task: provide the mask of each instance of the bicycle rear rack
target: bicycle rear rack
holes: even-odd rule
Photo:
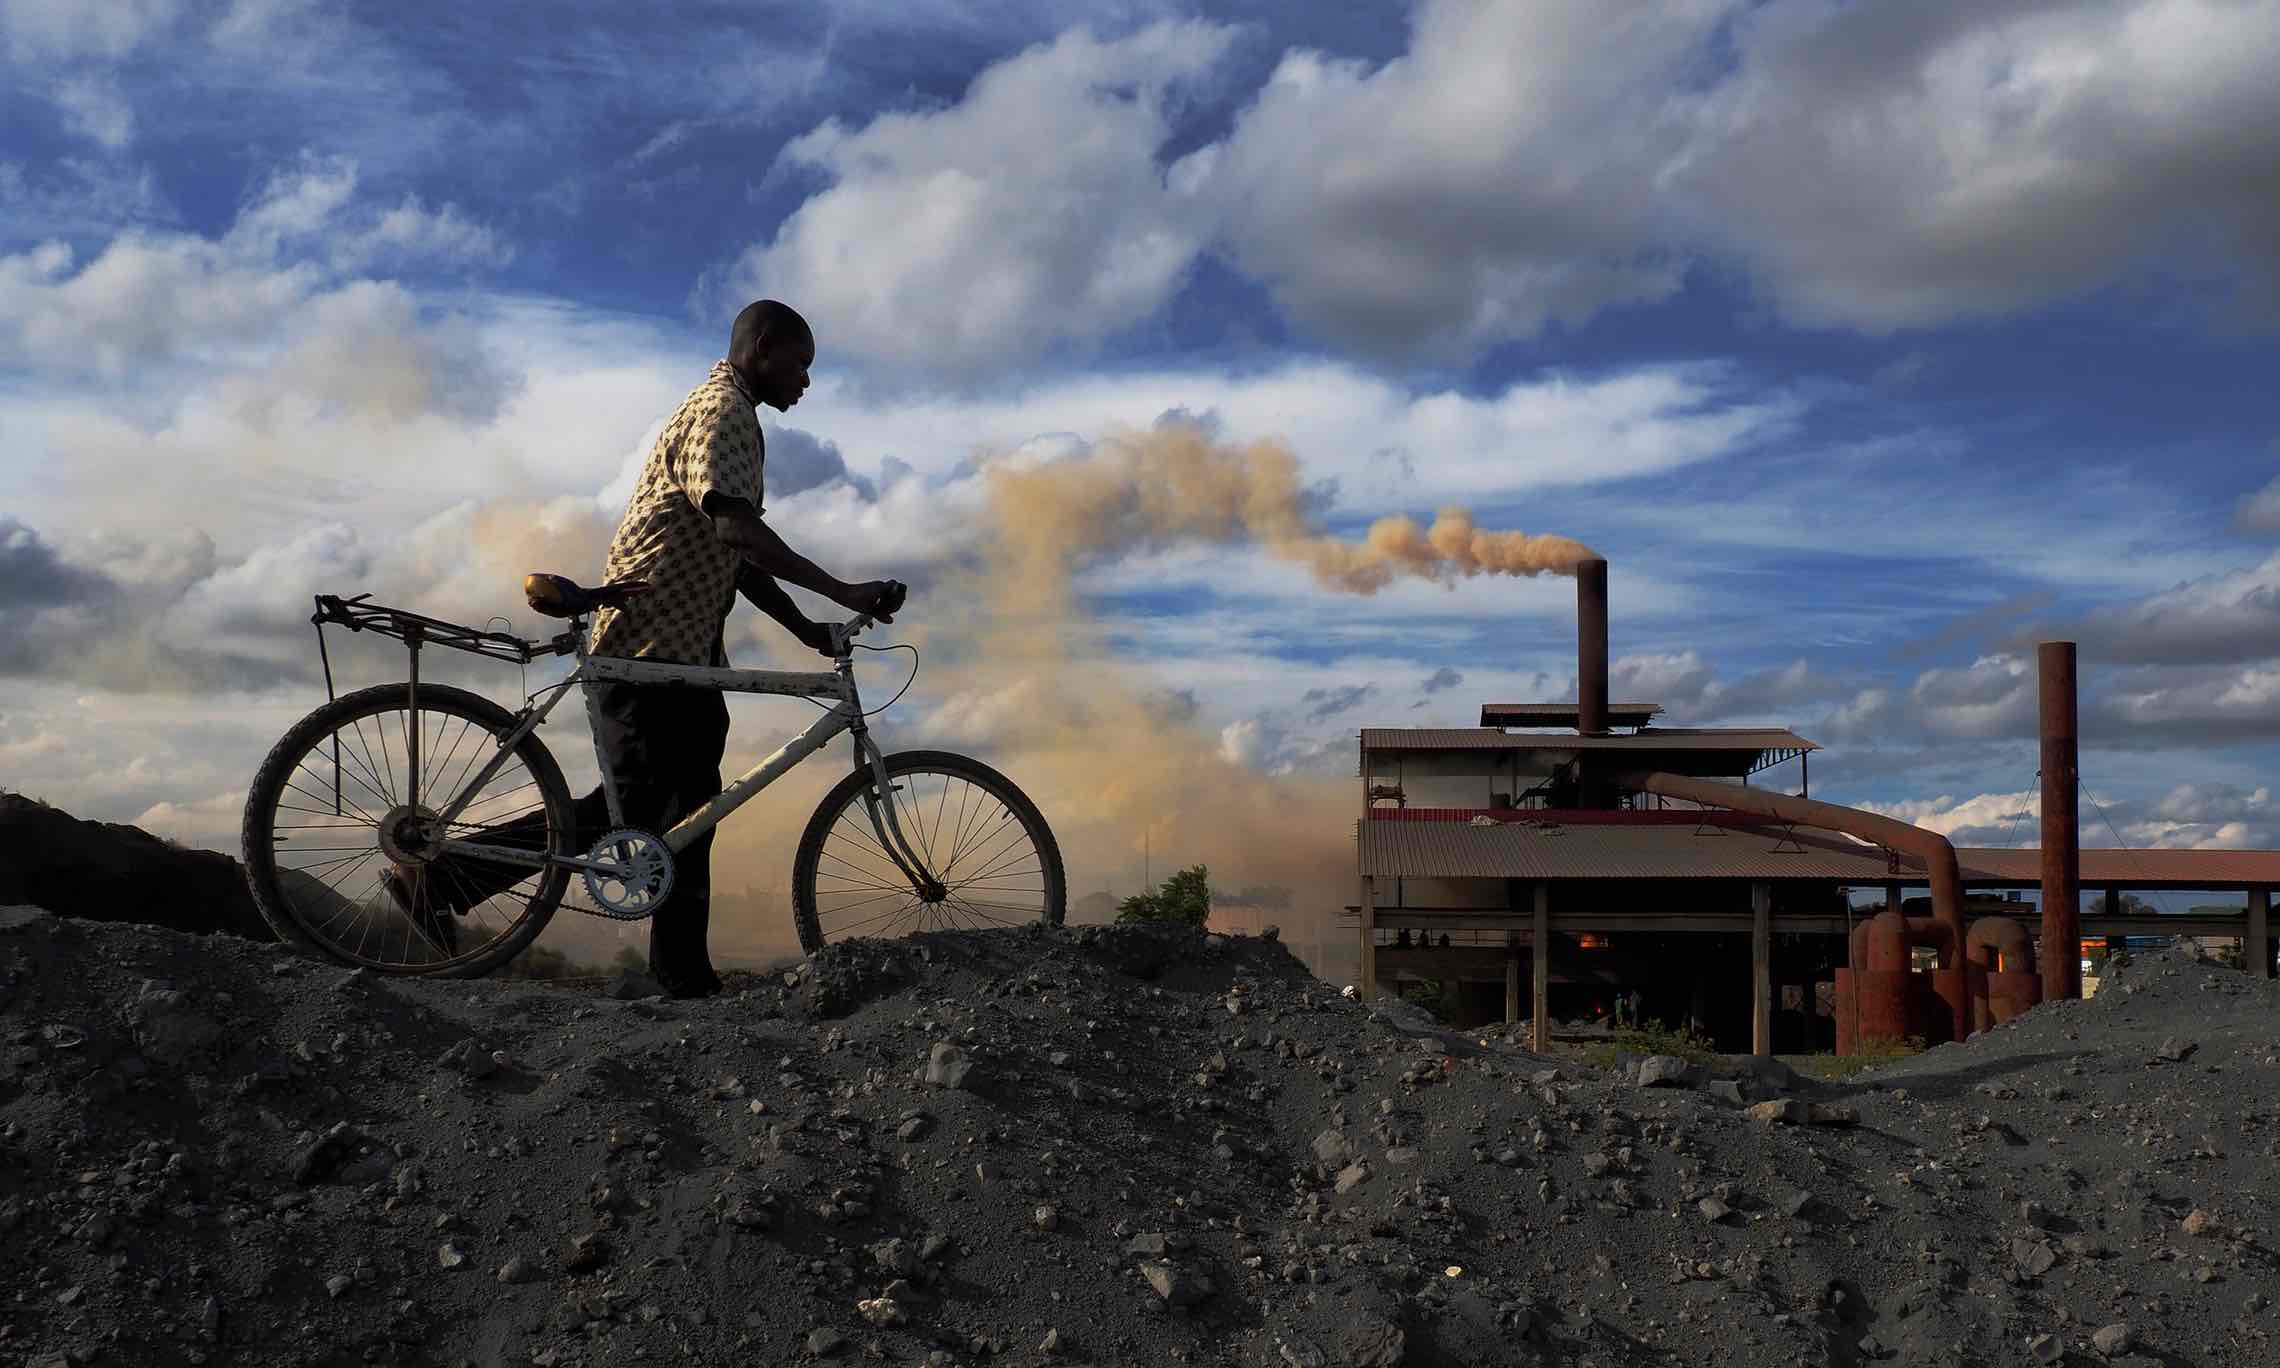
[[[332,622],[358,632],[369,630],[404,641],[409,649],[409,708],[415,717],[418,709],[419,652],[426,642],[525,666],[538,657],[574,654],[586,621],[574,618],[563,631],[548,641],[527,641],[508,633],[483,631],[406,610],[368,602],[369,592],[345,599],[332,595],[314,595],[316,610],[310,619],[317,632],[328,703],[337,701],[323,626]],[[418,809],[419,736],[407,731],[409,780],[408,807]],[[335,815],[341,810],[339,737],[333,737]]]

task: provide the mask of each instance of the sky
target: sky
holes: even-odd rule
[[[1477,528],[1576,540],[1611,561],[1613,697],[1662,703],[1669,725],[1787,724],[1816,742],[1812,790],[1991,846],[2035,841],[2035,643],[2079,641],[2086,844],[2280,847],[2280,424],[2272,385],[2280,307],[2280,5],[2270,0],[1693,0],[1324,6],[1074,2],[478,6],[243,0],[0,0],[0,787],[233,852],[247,783],[272,741],[323,697],[309,596],[339,592],[538,635],[517,586],[535,568],[591,580],[658,425],[721,353],[734,311],[762,295],[794,304],[819,335],[813,390],[789,415],[766,411],[768,522],[840,577],[906,579],[919,680],[879,722],[890,744],[952,745],[1005,762],[1068,827],[1077,893],[1209,854],[1231,884],[1292,879],[1263,846],[1349,863],[1357,728],[1476,723],[1479,704],[1574,697],[1573,581],[1437,561],[1364,586],[1327,579],[1289,538],[1365,539],[1380,520],[1466,509]],[[1255,511],[1132,523],[1185,441],[1252,498],[1260,460],[1292,462],[1274,536]],[[1037,562],[1006,473],[1112,486]],[[776,880],[804,807],[766,795],[744,830],[748,882]],[[735,769],[805,722],[792,703],[736,702]],[[794,664],[781,632],[740,605],[729,630],[738,664]],[[428,667],[510,703],[548,675],[431,660]],[[335,641],[341,688],[401,677],[401,654]],[[571,707],[549,737],[576,782],[593,768]],[[874,657],[880,689],[900,685],[903,657]]]

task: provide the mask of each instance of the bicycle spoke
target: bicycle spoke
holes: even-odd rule
[[[343,804],[353,809],[358,819],[369,824],[376,824],[378,819],[350,800],[344,795],[341,800]],[[288,780],[285,786],[294,792],[299,793],[320,804],[327,801],[323,795],[311,793]],[[292,809],[318,816],[331,816],[346,821],[345,815],[336,811],[329,812],[321,809]]]
[[[1018,841],[1026,841],[1028,837],[1027,829],[1020,824],[1016,816],[1009,812],[1006,822],[1001,823],[968,852],[980,858],[984,843],[1009,829]],[[1008,842],[991,853],[988,858],[992,862],[1004,858],[1005,852],[1013,848],[1014,842]],[[963,859],[955,861],[940,874],[947,883],[951,873]],[[984,869],[990,868],[991,864],[984,864]]]
[[[380,776],[377,763],[372,758],[369,745],[363,733],[361,718],[354,722],[355,738],[353,745],[343,754],[348,766],[335,771],[350,778],[372,795],[382,813],[395,806],[395,800]]]
[[[999,925],[1015,925],[1020,923],[1011,918],[993,917],[980,911],[954,895],[946,901],[956,905],[967,912],[970,916]]]
[[[985,830],[983,825],[996,819],[981,816],[977,821],[973,830],[952,852],[945,868],[955,869],[967,849],[988,839],[1004,826],[1004,821],[997,821]],[[1005,813],[1005,820],[1012,820],[1014,815],[1001,804],[998,809]]]
[[[981,819],[981,805],[970,805],[969,801],[977,792],[977,786],[967,783],[961,793],[960,818],[954,833],[950,852],[945,862],[946,867],[954,867],[964,846],[971,837],[970,823],[978,823]]]
[[[347,752],[348,768],[335,768],[336,777],[346,776],[373,796],[382,813],[394,805],[394,799],[379,786],[382,782],[371,764],[368,750],[362,746],[360,733],[358,747]],[[360,758],[357,750],[365,750]]]
[[[842,929],[840,939],[849,938],[865,928],[901,915],[906,912],[916,910],[920,905],[919,900],[914,897],[901,906],[881,915]]]

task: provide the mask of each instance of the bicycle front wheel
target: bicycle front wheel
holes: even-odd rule
[[[912,751],[884,758],[892,794],[879,795],[867,766],[847,776],[827,794],[802,835],[793,866],[793,910],[803,949],[812,954],[832,940],[909,934],[914,931],[1016,926],[1039,920],[1061,926],[1066,910],[1063,865],[1055,839],[1036,805],[1002,774],[972,758],[944,752]],[[871,807],[890,798],[903,836],[938,887],[916,887],[881,843]]]
[[[407,706],[407,686],[392,683],[344,695],[298,722],[272,749],[251,785],[242,827],[242,853],[254,902],[281,937],[343,963],[394,974],[474,977],[494,970],[527,948],[554,912],[570,876],[563,866],[532,867],[451,854],[427,859],[416,848],[420,835],[434,836],[434,819],[483,769],[518,723],[504,708],[478,695],[445,685],[422,685],[416,717]],[[556,761],[534,733],[526,734],[441,835],[540,854],[574,855],[575,809]],[[416,797],[410,740],[418,737]]]

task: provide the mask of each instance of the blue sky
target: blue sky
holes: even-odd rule
[[[931,671],[896,715],[909,736],[1028,759],[1082,838],[1086,878],[1124,879],[1139,828],[1206,854],[1224,826],[1199,788],[1330,812],[1348,799],[1357,726],[1470,723],[1480,702],[1573,696],[1572,584],[1495,575],[1340,595],[1254,541],[1181,535],[1085,545],[1068,563],[1065,660],[987,661],[994,464],[1084,466],[1113,435],[1184,413],[1234,451],[1279,441],[1296,457],[1318,532],[1358,538],[1380,517],[1466,506],[1481,527],[1573,536],[1611,559],[1617,695],[1665,702],[1670,723],[1783,722],[1820,741],[1815,794],[1877,805],[1984,843],[2032,840],[2035,640],[2082,641],[2085,775],[2126,843],[2280,846],[2268,775],[2280,735],[2280,428],[2270,384],[2280,312],[2280,4],[2210,0],[1848,5],[1803,0],[1339,6],[1067,3],[610,6],[315,5],[286,0],[0,0],[0,673],[0,784],[226,850],[259,755],[312,698],[307,594],[358,591],[468,620],[516,613],[523,569],[592,575],[655,425],[704,373],[741,302],[768,293],[802,308],[820,334],[815,391],[768,426],[771,521],[838,574],[909,578]],[[1123,692],[1132,744],[1186,763],[1107,802],[1066,774],[1102,718],[1037,698]],[[790,658],[740,607],[739,660]]]

